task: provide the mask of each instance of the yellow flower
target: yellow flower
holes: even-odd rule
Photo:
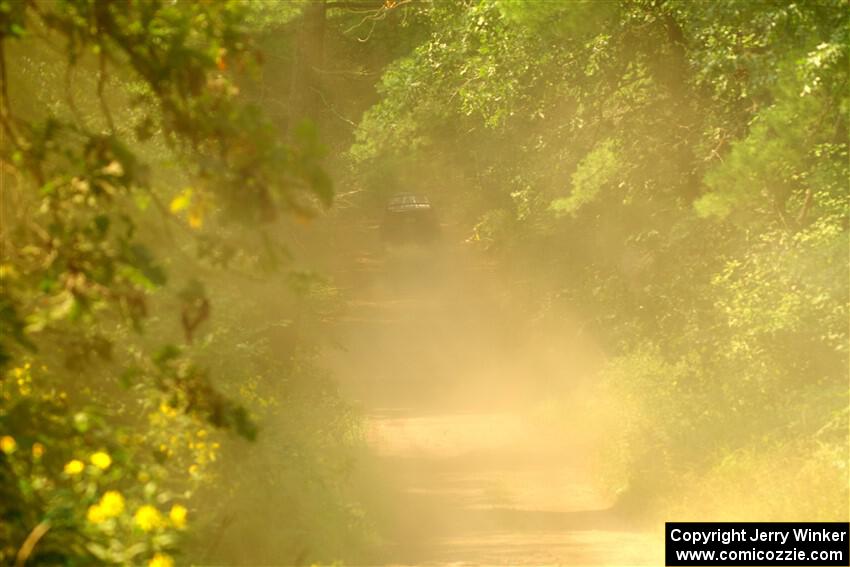
[[[113,491],[107,491],[101,498],[99,505],[102,509],[104,514],[108,517],[112,517],[120,515],[123,511],[125,506],[125,501],[123,496],[120,492],[112,490]]]
[[[125,504],[124,498],[119,491],[107,491],[101,498],[98,503],[89,507],[87,513],[87,517],[88,521],[94,524],[99,524],[112,517],[118,516],[123,512]],[[82,463],[76,461],[81,467]],[[73,460],[69,465],[75,462]]]
[[[112,459],[106,452],[100,451],[91,455],[90,459],[91,463],[101,469],[106,470],[112,463]]]
[[[175,417],[178,413],[177,409],[171,406],[165,402],[161,402],[159,408],[160,412],[168,417]]]
[[[148,561],[148,567],[174,567],[174,563],[173,559],[169,556],[165,554],[160,553],[156,553],[153,558]]]
[[[0,437],[0,449],[4,453],[8,455],[13,453],[17,448],[17,444],[14,438],[8,435],[4,435],[6,436]]]
[[[163,526],[163,519],[158,509],[150,505],[144,505],[137,510],[134,516],[134,523],[145,532],[148,532]]]
[[[43,455],[45,451],[45,446],[41,443],[37,442],[32,445],[32,454],[35,459],[40,459]]]
[[[95,524],[100,524],[108,518],[99,504],[97,505],[93,505],[88,508],[87,515],[87,519],[90,523]]]
[[[74,475],[81,473],[84,469],[85,466],[83,462],[77,459],[74,459],[65,464],[64,469],[65,474]]]
[[[171,521],[176,528],[181,529],[185,528],[186,524],[187,516],[187,510],[184,506],[179,504],[176,504],[171,507],[169,514],[169,517]]]

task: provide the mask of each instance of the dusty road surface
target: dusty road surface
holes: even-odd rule
[[[560,414],[581,406],[580,399],[564,404],[563,399],[582,390],[574,385],[588,379],[601,356],[578,329],[565,325],[549,329],[506,299],[507,282],[482,261],[461,249],[406,250],[357,258],[347,280],[350,303],[337,337],[342,349],[333,353],[333,368],[347,396],[358,404],[367,417],[367,436],[371,456],[360,465],[365,479],[363,499],[380,541],[366,563],[398,565],[659,565],[663,555],[656,536],[636,531],[610,509],[615,496],[595,477],[589,456],[598,442],[593,423],[573,423],[562,415],[547,420],[546,407]]]

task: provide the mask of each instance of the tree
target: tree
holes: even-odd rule
[[[264,263],[276,254],[265,227],[282,214],[311,215],[331,201],[331,185],[319,162],[323,152],[310,131],[300,130],[286,142],[256,108],[239,98],[236,78],[258,65],[258,54],[244,25],[250,6],[237,2],[210,4],[156,1],[106,2],[0,1],[0,99],[2,208],[0,284],[0,362],[4,376],[0,407],[2,514],[0,557],[6,562],[138,563],[166,566],[186,523],[185,490],[202,474],[203,465],[216,457],[218,443],[197,440],[207,423],[254,438],[256,428],[245,409],[213,387],[207,367],[193,360],[189,348],[142,334],[157,305],[156,294],[167,282],[166,270],[149,245],[176,230],[193,236],[201,258],[209,264]],[[203,284],[192,279],[179,295],[180,313],[161,313],[181,325],[185,343],[191,343],[211,309]],[[152,157],[179,162],[181,171],[155,172],[146,162]],[[213,224],[263,246],[251,243],[240,249],[237,238],[223,239],[204,227]],[[40,90],[39,81],[58,86],[64,74],[65,91]]]

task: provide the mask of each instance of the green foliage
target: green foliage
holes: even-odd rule
[[[823,42],[801,59],[781,70],[782,78],[775,87],[773,101],[753,117],[746,137],[733,143],[725,161],[707,173],[706,184],[710,190],[695,204],[701,215],[716,214],[723,216],[738,208],[750,209],[755,207],[774,208],[786,222],[793,222],[788,209],[794,198],[803,189],[812,190],[812,184],[822,193],[821,199],[830,194],[840,194],[844,189],[848,171],[840,158],[845,148],[841,142],[842,122],[827,119],[847,103],[848,97],[842,90],[847,78],[847,51],[836,44]]]
[[[204,562],[220,564],[320,562],[329,563],[340,557],[353,557],[363,545],[368,525],[345,481],[354,466],[355,455],[361,444],[358,415],[338,392],[333,378],[321,366],[322,344],[340,310],[340,291],[326,278],[297,270],[287,276],[285,285],[278,281],[248,283],[220,278],[207,291],[217,299],[216,326],[197,343],[197,355],[215,368],[223,393],[246,408],[260,429],[260,435],[249,448],[237,443],[225,444],[211,480],[199,489],[198,500],[207,503],[193,539],[188,543],[188,553]],[[276,537],[268,538],[268,526],[274,526]],[[231,299],[242,294],[249,296],[238,301]]]
[[[593,201],[599,192],[608,185],[618,180],[618,163],[614,143],[609,139],[600,144],[585,156],[579,164],[572,176],[572,187],[570,196],[554,200],[551,205],[553,211],[563,214],[574,214],[584,205]]]

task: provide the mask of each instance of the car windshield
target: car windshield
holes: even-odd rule
[[[390,211],[402,211],[420,209],[427,209],[431,208],[431,204],[428,198],[411,194],[402,194],[392,197],[388,203],[387,208]]]

